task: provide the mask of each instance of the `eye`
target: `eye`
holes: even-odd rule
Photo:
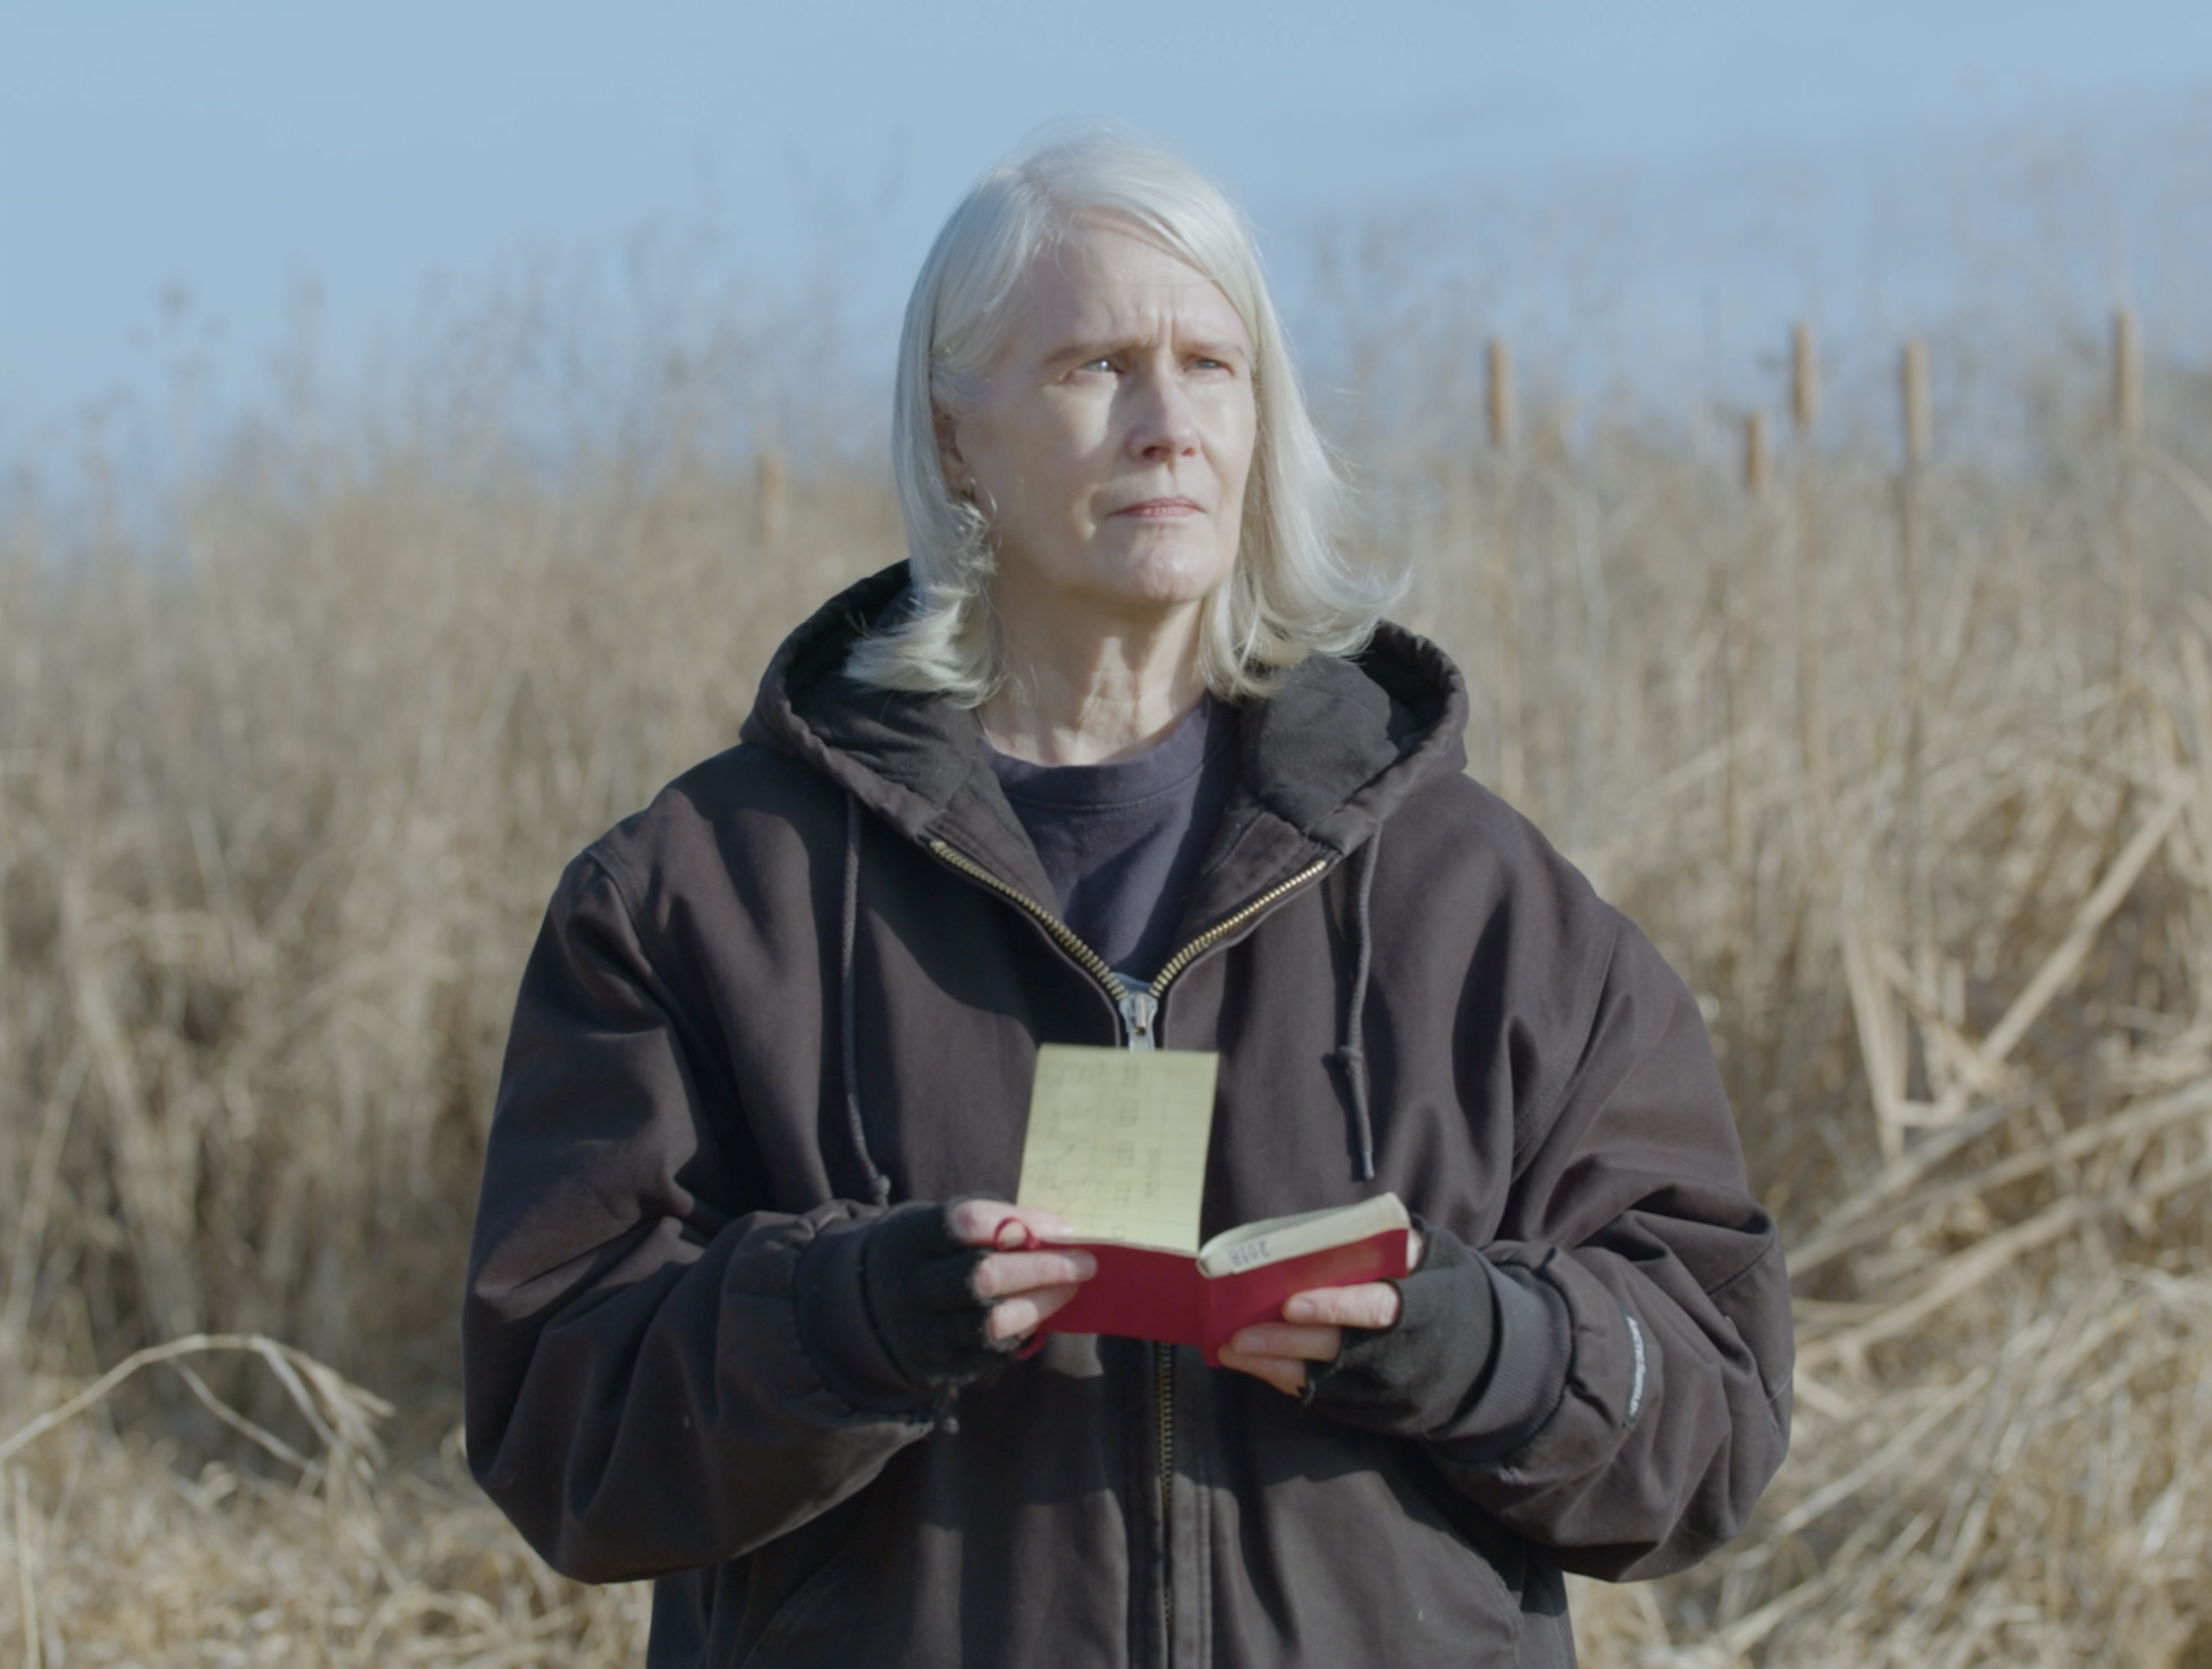
[[[1076,367],[1079,371],[1111,373],[1115,368],[1111,356],[1103,355],[1083,362]]]

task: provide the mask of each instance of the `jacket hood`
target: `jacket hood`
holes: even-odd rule
[[[1364,843],[1406,796],[1430,781],[1463,770],[1467,694],[1461,673],[1435,644],[1386,621],[1356,658],[1312,655],[1285,673],[1269,697],[1241,707],[1240,789],[1206,868],[1233,891],[1255,873],[1322,851],[1346,855]],[[972,714],[941,698],[861,685],[842,670],[855,639],[905,591],[908,567],[903,562],[866,578],[833,598],[787,638],[766,670],[743,740],[803,758],[914,840],[946,839],[1041,885],[1029,844],[978,747]]]

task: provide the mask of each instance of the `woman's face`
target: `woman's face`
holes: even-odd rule
[[[1010,624],[1045,609],[1064,620],[1070,606],[1104,618],[1155,618],[1191,609],[1232,572],[1256,429],[1251,340],[1224,294],[1199,271],[1125,224],[1102,220],[1080,228],[1027,274],[1012,328],[970,411],[940,426],[939,446],[947,478],[956,490],[970,490],[991,525],[999,559],[994,602]]]

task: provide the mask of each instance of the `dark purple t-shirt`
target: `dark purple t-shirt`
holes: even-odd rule
[[[1186,898],[1237,778],[1237,711],[1208,696],[1158,744],[1137,758],[1096,765],[1045,766],[1013,758],[983,743],[984,753],[1054,887],[1063,920],[1116,971],[1148,980],[1177,947],[1172,942]]]

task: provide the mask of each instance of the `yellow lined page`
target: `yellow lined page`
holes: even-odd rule
[[[1022,1206],[1056,1212],[1085,1237],[1122,1240],[1194,1254],[1198,1251],[1202,1195],[1218,1057],[1210,1052],[1044,1045],[1039,1049],[1018,1200]]]

